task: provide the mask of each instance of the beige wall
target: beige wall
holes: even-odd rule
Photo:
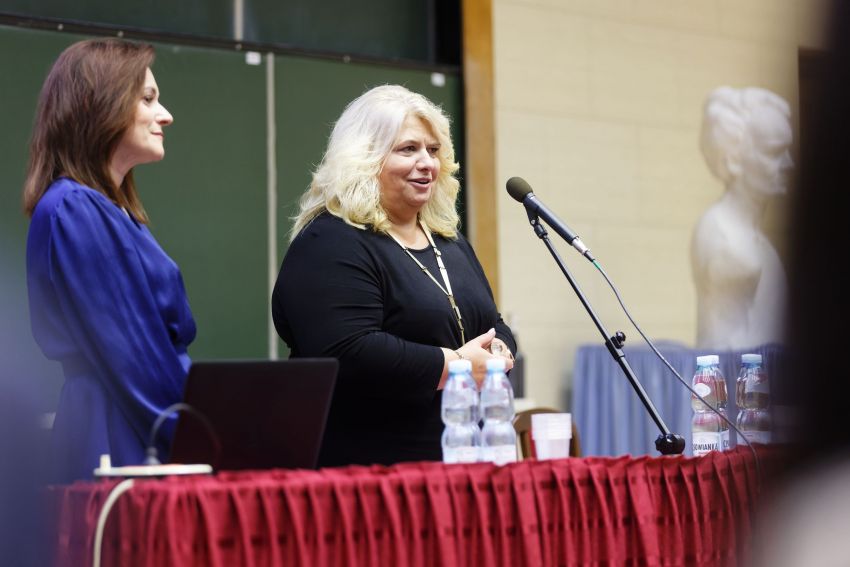
[[[532,233],[522,207],[505,194],[503,182],[513,175],[524,177],[539,196],[578,232],[616,284],[632,314],[651,338],[694,344],[696,323],[695,293],[690,274],[689,249],[691,231],[702,211],[722,194],[722,187],[708,172],[696,145],[703,99],[712,88],[722,85],[765,87],[785,97],[797,114],[797,55],[799,46],[814,47],[819,44],[820,1],[806,0],[493,0],[498,203],[501,310],[513,319],[527,357],[527,395],[539,404],[564,407],[576,349],[580,344],[600,342],[600,337],[543,245]],[[596,270],[571,249],[561,245],[561,252],[609,331],[624,330],[633,346],[640,341]],[[782,251],[784,201],[773,204],[766,217],[767,229]]]

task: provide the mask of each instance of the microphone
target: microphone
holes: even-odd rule
[[[506,184],[507,192],[517,201],[523,204],[526,209],[530,221],[534,225],[538,216],[544,221],[569,244],[575,248],[592,263],[595,259],[587,247],[576,234],[535,196],[530,185],[523,179],[519,177],[511,177]]]

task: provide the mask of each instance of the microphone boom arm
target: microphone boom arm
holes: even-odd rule
[[[684,438],[671,432],[662,419],[648,395],[626,360],[622,347],[625,340],[625,335],[618,331],[615,335],[610,336],[598,317],[587,299],[567,268],[559,254],[552,244],[548,237],[548,232],[538,217],[537,212],[527,205],[526,210],[531,224],[536,235],[542,240],[553,257],[602,336],[609,352],[626,376],[660,432],[655,442],[656,449],[663,455],[673,455],[683,453],[685,446]],[[573,247],[575,241],[582,242],[573,234]],[[566,240],[568,237],[560,233]],[[596,261],[588,257],[594,263]]]

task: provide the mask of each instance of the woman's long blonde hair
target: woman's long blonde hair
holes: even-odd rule
[[[310,187],[301,197],[299,214],[295,217],[291,240],[317,216],[326,210],[353,226],[364,230],[367,226],[377,232],[386,232],[391,225],[387,214],[380,202],[379,176],[384,163],[394,144],[404,121],[409,116],[419,117],[429,125],[440,145],[438,155],[440,170],[431,197],[419,214],[420,218],[430,230],[448,238],[456,238],[459,219],[455,206],[460,182],[453,176],[458,169],[450,136],[449,120],[440,108],[423,96],[398,85],[386,85],[373,88],[348,104],[333,128],[324,157],[314,173]]]

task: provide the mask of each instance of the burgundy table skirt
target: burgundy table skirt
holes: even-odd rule
[[[224,472],[212,477],[182,477],[139,481],[117,500],[106,525],[103,547],[103,565],[127,567],[206,566],[351,566],[612,565],[734,565],[747,546],[756,488],[752,456],[742,449],[698,458],[670,457],[573,458],[554,461],[526,461],[498,468],[489,464],[455,465],[424,463],[300,471]],[[50,488],[48,496],[54,523],[55,566],[90,566],[96,521],[106,497],[117,481],[110,480]]]

